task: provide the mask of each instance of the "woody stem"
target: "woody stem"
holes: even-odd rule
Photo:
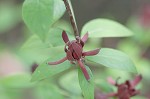
[[[71,9],[71,4],[69,4],[68,0],[63,0],[66,7],[66,9],[69,15],[71,24],[73,28],[75,37],[79,37],[79,35],[78,26],[77,28],[75,17],[73,15],[73,11]]]

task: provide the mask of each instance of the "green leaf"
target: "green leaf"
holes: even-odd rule
[[[33,74],[32,77],[31,81],[36,81],[44,79],[50,77],[63,71],[71,67],[71,63],[70,65],[69,61],[66,61],[60,64],[56,65],[48,65],[47,62],[51,62],[56,61],[64,57],[65,57],[65,53],[63,54],[56,54],[52,56],[50,56],[50,58],[38,66],[38,67]]]
[[[26,24],[33,33],[35,33],[43,40],[45,39],[46,35],[49,31],[50,27],[63,15],[65,11],[65,7],[63,1],[61,0],[26,0],[23,5],[23,18]]]
[[[4,86],[2,87],[11,88],[21,88],[30,87],[34,84],[30,82],[31,76],[29,74],[25,73],[19,73],[21,74],[17,74],[6,77],[1,78],[0,81],[0,85]]]
[[[77,70],[72,70],[74,71],[69,71],[60,78],[59,82],[62,88],[68,91],[70,92],[68,93],[72,93],[70,94],[75,95],[80,96],[81,94],[81,88],[80,88],[78,79]]]
[[[86,68],[90,76],[90,80],[88,81],[85,79],[84,74],[83,74],[81,69],[79,67],[78,72],[79,83],[81,88],[81,89],[83,93],[84,99],[94,99],[94,83],[93,79],[94,81],[92,73],[88,66],[86,66]]]
[[[62,20],[60,20],[56,22],[53,26],[54,27],[56,27],[66,31],[67,32],[72,33],[70,34],[74,35],[73,32],[73,30],[71,25],[68,21]]]
[[[98,54],[94,56],[87,57],[86,56],[87,60],[97,63],[101,65],[105,65],[104,66],[116,69],[124,70],[125,71],[137,73],[135,66],[131,59],[124,53],[120,51],[112,49],[106,48],[102,48],[99,53],[100,54]]]
[[[19,51],[19,56],[22,56],[20,57],[24,59],[22,60],[26,60],[26,63],[33,64],[34,62],[39,63],[40,63],[46,60],[50,55],[52,56],[56,54],[59,54],[64,52],[64,46],[62,46],[52,47],[54,46],[50,43],[52,42],[42,42],[40,38],[36,35],[34,35],[30,37],[23,45]],[[58,39],[57,37],[56,40]]]
[[[52,45],[54,47],[62,45],[66,46],[65,45],[65,44],[63,40],[62,39],[62,31],[64,30],[56,28],[51,28],[48,34],[47,35],[45,43],[48,43],[49,46],[49,44]],[[69,39],[73,39],[75,37],[69,33],[67,33],[67,34],[69,38]]]
[[[39,63],[40,62],[45,61],[45,59],[47,59],[50,55],[54,55],[59,53],[59,54],[64,52],[64,48],[65,44],[62,39],[62,30],[60,29],[55,28],[51,28],[49,32],[46,37],[45,42],[44,42],[36,35],[31,36],[23,45],[20,50],[20,54],[21,53],[23,57],[27,57],[26,59],[30,60],[28,62],[30,63],[35,62]],[[73,35],[69,35],[68,33],[69,38],[74,38],[74,36]]]
[[[40,41],[40,39],[37,35],[33,35],[22,45],[21,50],[31,49],[29,50],[34,49],[41,49],[48,48],[48,47],[44,42],[43,43],[41,39]],[[51,45],[50,45],[48,46],[53,46]]]
[[[133,35],[133,33],[128,29],[124,26],[119,23],[116,22],[111,20],[105,19],[95,19],[89,22],[84,25],[82,30],[81,33],[83,35],[88,32],[89,33],[89,37],[101,37],[99,38],[106,37],[124,37]]]
[[[3,33],[8,33],[5,31],[11,31],[9,30],[13,28],[21,21],[21,17],[20,13],[21,11],[20,10],[20,6],[15,6],[15,5],[11,3],[1,2],[0,5],[0,34]]]
[[[38,98],[35,99],[64,99],[64,97],[61,93],[59,88],[54,84],[50,82],[40,82],[35,89],[35,93],[37,94],[35,94]]]

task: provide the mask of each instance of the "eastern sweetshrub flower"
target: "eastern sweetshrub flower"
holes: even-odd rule
[[[95,90],[95,92],[94,99],[109,99],[109,96],[101,91],[99,90]]]
[[[109,97],[118,97],[120,99],[130,99],[131,97],[136,95],[140,93],[140,91],[135,89],[136,85],[140,83],[139,82],[142,80],[142,76],[141,75],[137,75],[139,76],[136,76],[134,80],[127,80],[125,83],[119,84],[116,82],[111,78],[108,79],[108,82],[113,85],[117,87],[117,91],[118,92],[109,94]]]
[[[145,5],[142,10],[140,17],[140,21],[141,25],[145,28],[149,28],[150,26],[150,3],[149,5]]]
[[[100,49],[97,49],[85,52],[83,50],[84,45],[86,42],[88,38],[88,33],[86,33],[81,39],[79,36],[75,38],[77,39],[75,40],[70,41],[68,37],[68,36],[64,30],[62,33],[62,38],[65,43],[64,52],[65,50],[66,55],[67,56],[55,62],[48,62],[49,65],[56,65],[61,63],[67,60],[68,60],[72,63],[76,63],[76,61],[79,65],[86,79],[89,80],[90,78],[90,77],[84,65],[83,60],[84,62],[84,57],[86,56],[90,56],[95,55],[99,53]]]

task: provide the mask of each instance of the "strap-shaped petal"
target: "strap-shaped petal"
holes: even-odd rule
[[[87,81],[88,80],[90,79],[90,77],[84,65],[81,60],[79,60],[77,61],[84,75]]]
[[[67,57],[65,57],[57,61],[53,62],[48,62],[49,65],[56,65],[62,63],[67,60]]]
[[[140,75],[138,75],[138,77],[137,75],[133,81],[131,81],[132,87],[134,87],[142,80],[142,76]]]
[[[82,37],[82,41],[85,43],[88,39],[88,32]]]
[[[67,59],[73,61],[74,61],[74,59],[72,55],[72,53],[69,49],[67,52]]]
[[[108,77],[110,78],[107,78],[108,83],[109,83],[115,86],[116,85],[116,81],[113,79],[111,78],[113,77]]]
[[[99,53],[100,49],[99,48],[91,51],[83,52],[83,56],[91,56],[95,55]]]
[[[68,36],[64,30],[62,33],[63,42],[64,40],[65,43],[69,42],[69,40]]]
[[[83,50],[81,46],[74,42],[72,44],[73,49],[75,52],[78,58],[81,58],[82,54],[82,50]]]

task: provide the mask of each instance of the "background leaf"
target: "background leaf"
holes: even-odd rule
[[[68,21],[62,20],[60,20],[56,22],[53,26],[54,27],[56,27],[66,31],[67,32],[72,33],[70,34],[74,35],[73,32],[73,30],[71,25]]]
[[[51,56],[55,55],[59,53],[59,54],[64,52],[64,48],[65,44],[63,41],[61,35],[62,37],[62,30],[57,28],[51,28],[45,39],[45,42],[44,42],[36,35],[32,35],[23,45],[20,50],[20,52],[21,56],[25,58],[26,57],[27,57],[26,59],[32,64],[34,62],[40,63],[41,62],[45,61],[45,59],[47,59],[51,54]],[[74,36],[68,33],[67,33],[70,39],[73,39],[74,37]]]
[[[34,84],[30,82],[31,76],[29,74],[25,73],[19,73],[21,74],[17,74],[6,77],[1,77],[0,81],[0,85],[2,85],[4,87],[11,88],[15,88],[13,89],[18,88],[23,88],[30,87]]]
[[[63,54],[56,54],[52,56],[50,56],[50,58],[38,66],[38,67],[35,71],[32,76],[32,81],[36,81],[44,79],[55,75],[56,74],[57,74],[69,68],[70,68],[71,64],[70,65],[69,61],[66,61],[58,65],[48,65],[47,62],[51,62],[56,61],[64,57],[65,57],[65,53]]]
[[[98,54],[94,56],[86,57],[88,60],[99,64],[101,65],[105,65],[104,66],[116,69],[124,70],[125,71],[132,72],[136,73],[137,72],[134,64],[130,58],[124,53],[120,51],[112,49],[106,48],[102,48],[99,53],[100,54]]]
[[[72,95],[77,96],[81,96],[81,89],[79,85],[78,77],[77,73],[78,75],[77,71],[78,72],[77,70],[72,70],[74,71],[69,71],[61,77],[59,81],[62,88],[63,88],[69,92],[69,96],[74,96]]]
[[[89,37],[102,37],[100,38],[105,37],[122,37],[131,36],[133,33],[128,29],[124,26],[119,23],[116,22],[108,19],[95,19],[85,24],[82,29],[81,34],[83,35],[88,32],[89,33]]]
[[[37,96],[36,99],[46,99],[44,98],[49,99],[65,99],[63,95],[61,93],[60,89],[54,84],[49,81],[45,82],[44,80],[44,82],[40,82],[35,89],[35,92]]]
[[[94,81],[92,73],[89,67],[87,65],[86,68],[90,76],[90,81],[87,81],[84,76],[84,74],[83,74],[81,69],[79,67],[78,72],[79,83],[81,88],[81,89],[83,93],[84,99],[94,99],[94,84],[93,79]]]
[[[65,11],[65,7],[63,1],[61,0],[26,0],[23,5],[23,18],[25,22],[29,28],[32,32],[37,34],[43,41],[50,28],[52,24],[53,24],[63,15]]]
[[[3,33],[7,33],[5,32],[13,28],[21,21],[21,17],[19,12],[21,12],[21,6],[12,6],[14,5],[10,3],[6,4],[8,3],[2,3],[1,1],[0,6],[0,34]]]

